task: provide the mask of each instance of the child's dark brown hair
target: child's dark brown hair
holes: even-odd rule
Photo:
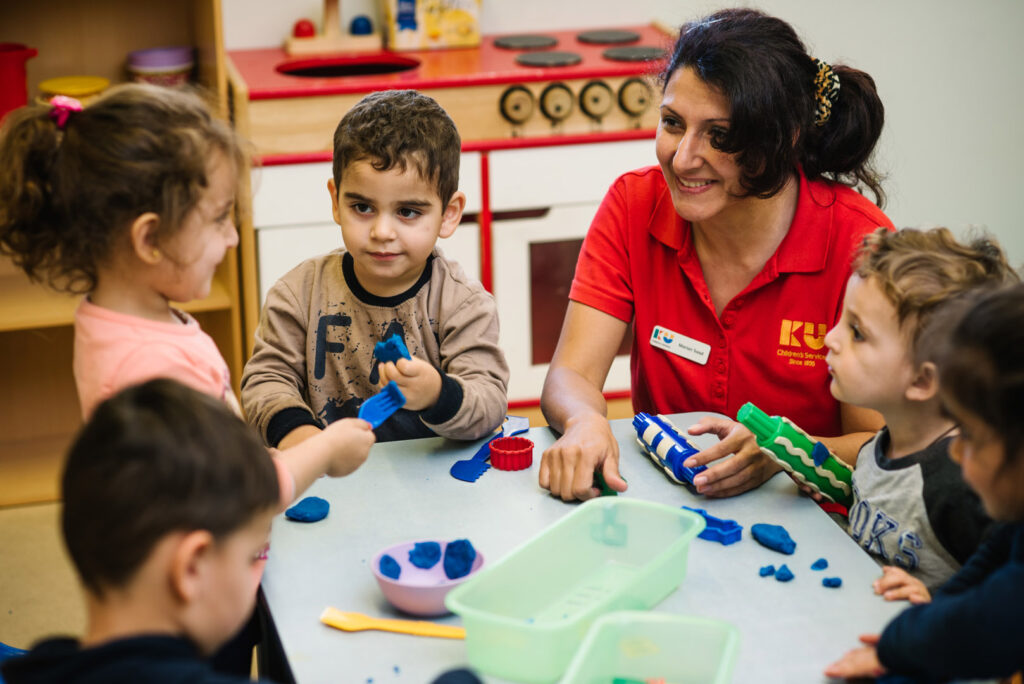
[[[461,140],[454,123],[442,107],[432,98],[411,90],[390,90],[368,94],[344,115],[334,133],[333,176],[336,188],[340,188],[344,170],[355,161],[368,160],[377,171],[386,171],[395,168],[404,171],[411,164],[426,182],[435,183],[443,208],[458,189]]]
[[[990,291],[979,292],[958,302],[944,318],[953,318],[951,329],[937,356],[942,393],[957,405],[974,414],[995,431],[1004,442],[1006,464],[1024,458],[1024,329],[1024,284],[1018,284]]]
[[[198,93],[138,84],[117,86],[82,111],[69,113],[61,126],[50,105],[30,105],[9,113],[0,132],[0,253],[7,254],[34,280],[42,280],[57,288],[73,292],[88,292],[96,286],[98,267],[108,263],[115,249],[128,246],[127,230],[133,221],[146,212],[155,212],[161,220],[155,238],[159,242],[176,233],[210,181],[207,176],[212,153],[222,153],[241,174],[248,161],[240,141],[228,124],[213,117]]]
[[[176,531],[208,530],[218,541],[246,526],[257,514],[277,508],[280,496],[275,466],[257,434],[220,401],[168,379],[157,379],[126,389],[101,404],[76,437],[68,456],[62,480],[64,540],[85,588],[96,596],[127,584],[161,538]]]

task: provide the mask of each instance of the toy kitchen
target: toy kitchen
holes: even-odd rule
[[[243,212],[240,243],[245,339],[251,341],[265,293],[278,278],[303,259],[341,246],[340,231],[332,219],[327,189],[333,132],[342,115],[369,91],[409,87],[431,96],[451,115],[463,139],[459,187],[468,196],[464,218],[454,236],[439,243],[441,250],[478,278],[497,298],[502,342],[511,370],[509,397],[512,407],[536,404],[559,334],[581,241],[607,189],[619,173],[655,162],[653,139],[658,119],[656,75],[671,46],[671,36],[654,25],[607,29],[482,36],[475,47],[435,50],[300,53],[279,48],[228,51],[229,95],[236,127],[254,144],[260,163],[251,176],[251,213]],[[610,398],[629,394],[628,338],[613,364],[604,390]]]

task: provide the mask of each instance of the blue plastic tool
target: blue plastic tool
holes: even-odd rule
[[[374,352],[376,359],[382,363],[393,362],[397,362],[400,358],[411,359],[411,356],[405,344],[399,335],[393,334],[390,338],[375,345]]]
[[[703,539],[727,545],[740,541],[743,527],[734,520],[718,518],[707,513],[704,509],[692,508],[684,505],[680,508],[692,511],[704,517],[706,524],[705,528],[698,536]]]
[[[637,440],[651,459],[676,483],[692,485],[694,476],[706,469],[706,466],[686,467],[683,464],[686,459],[700,451],[686,440],[664,416],[652,416],[646,413],[639,413],[634,416],[632,424],[637,433]]]
[[[377,394],[363,402],[359,409],[358,417],[369,422],[374,429],[380,426],[384,421],[405,404],[406,400],[395,382],[391,381]]]

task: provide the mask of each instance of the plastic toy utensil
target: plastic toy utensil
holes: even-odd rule
[[[411,355],[401,337],[394,333],[390,338],[375,345],[374,351],[374,355],[380,363],[397,362],[400,358],[411,359]]]
[[[742,528],[735,520],[718,518],[709,514],[704,509],[692,508],[684,505],[680,507],[703,516],[707,526],[698,536],[702,539],[718,542],[724,545],[729,545],[741,540]]]
[[[395,382],[391,381],[377,394],[363,402],[358,413],[358,417],[369,422],[374,429],[380,426],[384,421],[405,404],[406,400]]]
[[[487,461],[490,455],[490,443],[499,437],[510,436],[526,432],[529,428],[529,419],[525,417],[513,416],[507,416],[502,424],[501,431],[488,439],[471,458],[458,461],[451,466],[450,473],[456,479],[467,482],[474,482],[485,472],[489,469],[490,465]]]
[[[632,422],[637,434],[637,442],[657,465],[662,468],[668,477],[676,483],[693,485],[693,477],[707,468],[705,466],[687,467],[682,464],[690,456],[700,451],[685,439],[665,416],[653,416],[642,412],[635,415]]]
[[[364,614],[353,612],[344,612],[332,607],[327,607],[320,616],[321,622],[337,629],[347,631],[380,630],[422,636],[456,639],[465,639],[465,629],[461,627],[446,625],[424,621],[373,618]]]

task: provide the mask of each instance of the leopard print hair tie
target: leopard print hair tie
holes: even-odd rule
[[[814,122],[816,126],[822,126],[829,120],[832,108],[838,96],[840,88],[839,78],[830,65],[814,57],[813,61],[817,69],[814,80],[816,109]]]

